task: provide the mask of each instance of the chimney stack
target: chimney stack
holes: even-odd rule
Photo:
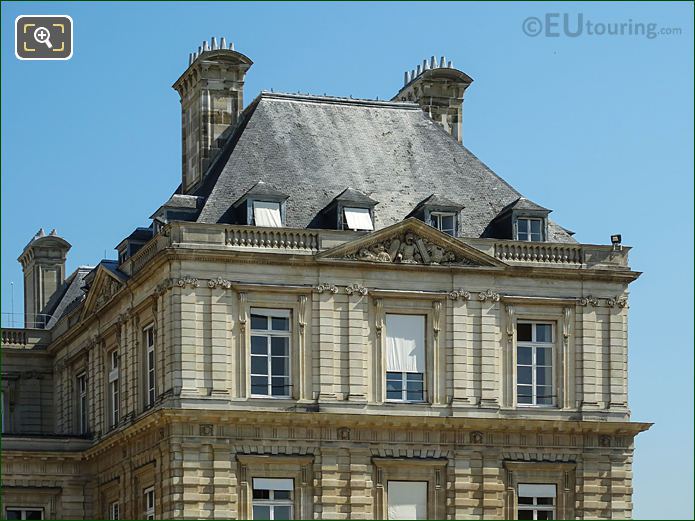
[[[462,143],[462,117],[464,92],[469,87],[473,80],[463,72],[453,68],[453,63],[442,56],[438,61],[435,56],[431,56],[430,60],[424,59],[408,77],[406,72],[406,83],[391,101],[412,101],[418,104],[433,120],[439,124],[460,143]]]
[[[206,39],[189,58],[189,66],[180,78],[174,83],[173,88],[179,93],[181,100],[182,126],[182,193],[191,193],[201,184],[211,163],[215,158],[243,109],[243,87],[246,73],[253,63],[247,56],[235,51],[232,42],[227,49],[226,39],[222,37],[219,41],[213,36],[208,43]]]
[[[55,228],[47,236],[42,227],[25,247],[18,260],[22,266],[24,277],[24,328],[43,328],[50,317],[41,316],[42,312],[50,298],[65,280],[65,265],[67,254],[71,246],[66,240],[58,236]]]

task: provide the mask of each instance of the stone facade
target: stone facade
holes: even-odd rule
[[[73,273],[53,298],[50,328],[2,329],[2,385],[3,431],[2,486],[4,515],[83,519],[257,519],[270,502],[297,519],[395,519],[396,484],[411,483],[424,492],[416,516],[431,519],[512,519],[520,516],[521,490],[553,490],[543,514],[562,519],[623,519],[631,517],[634,438],[651,424],[629,422],[627,383],[628,285],[640,275],[628,266],[628,247],[578,244],[553,223],[553,234],[566,242],[538,242],[450,235],[412,216],[372,232],[316,227],[260,227],[253,224],[194,222],[200,196],[191,203],[185,194],[169,202],[137,248],[124,248],[119,259]],[[418,386],[402,390],[407,399],[393,398],[393,334],[390,318],[406,315],[424,324]],[[534,378],[533,405],[521,390],[520,334],[536,324],[548,328],[542,355],[534,354]],[[233,50],[203,48],[201,56],[243,68],[228,93],[241,103],[242,78],[251,61]],[[201,91],[192,77],[200,70],[230,72],[202,63],[197,52],[178,86],[185,101],[184,115]],[[458,154],[460,130],[447,129],[446,146]],[[244,121],[230,132],[233,145],[251,116],[234,114]],[[165,219],[170,208],[194,217]],[[369,110],[402,110],[397,105],[370,106]],[[203,158],[219,154],[208,140]],[[452,113],[454,127],[460,123],[460,107]],[[216,139],[226,131],[212,126]],[[273,103],[305,103],[286,98]]]

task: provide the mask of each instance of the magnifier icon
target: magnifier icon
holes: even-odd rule
[[[34,32],[34,37],[37,42],[45,44],[49,48],[47,49],[52,49],[52,45],[50,41],[50,34],[49,30],[44,27],[38,27]]]

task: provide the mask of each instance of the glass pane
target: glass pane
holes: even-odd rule
[[[273,376],[289,376],[289,359],[285,357],[277,357],[273,356],[271,362],[271,370]]]
[[[530,366],[532,363],[532,347],[518,347],[517,352],[517,365],[526,365]]]
[[[266,356],[251,356],[251,374],[258,374],[263,375],[268,373],[268,366],[267,362],[268,360]]]
[[[534,234],[540,234],[541,232],[541,221],[539,220],[532,220],[530,221],[531,227],[531,233]]]
[[[517,381],[519,384],[532,385],[532,368],[528,367],[520,366],[517,370]]]
[[[430,225],[435,228],[439,228],[438,217],[439,216],[434,215],[430,215]]]
[[[536,365],[541,366],[552,366],[552,349],[548,348],[538,347],[536,350]]]
[[[536,342],[552,342],[552,328],[551,324],[536,324]]]
[[[289,356],[288,347],[289,339],[281,337],[271,337],[271,354],[274,356]]]
[[[25,519],[28,520],[41,520],[42,518],[42,512],[37,510],[32,510],[34,511],[26,511],[25,514]]]
[[[267,337],[261,336],[251,336],[251,354],[267,354]]]
[[[265,505],[253,505],[253,519],[257,520],[261,519],[262,520],[270,520],[270,507]]]
[[[17,520],[21,519],[21,511],[19,510],[13,510],[10,509],[6,510],[6,515],[5,519],[10,520]]]
[[[288,520],[292,519],[292,507],[288,505],[286,506],[275,506],[274,511],[274,520]]]
[[[537,519],[540,520],[552,520],[553,518],[553,512],[551,511],[547,511],[539,510],[537,513]]]
[[[520,234],[522,233],[526,234],[528,231],[528,220],[524,219],[518,219],[517,222],[518,231]]]
[[[423,401],[424,397],[423,374],[407,374],[407,400],[414,401]]]
[[[253,492],[253,499],[269,499],[270,497],[270,491],[266,489],[254,489]]]
[[[542,238],[540,233],[531,233],[530,236],[530,241],[539,242],[541,242]]]
[[[536,370],[536,383],[540,386],[551,385],[552,377],[552,369],[549,367],[537,367]]]
[[[280,499],[284,499],[288,500],[291,499],[291,491],[289,490],[275,490],[274,493],[274,498],[279,500]]]
[[[272,317],[272,329],[276,331],[289,331],[289,317]]]
[[[252,314],[251,317],[251,328],[254,329],[264,330],[268,329],[268,317],[262,315]]]
[[[442,224],[441,227],[442,231],[453,232],[454,228],[454,223],[455,221],[454,216],[450,215],[446,216],[442,216],[441,219]]]
[[[533,503],[533,498],[531,497],[519,497],[518,500],[518,504],[523,505],[532,505]]]
[[[268,378],[264,376],[251,376],[251,393],[259,395],[268,395]]]
[[[553,501],[554,501],[552,497],[538,497],[537,500],[537,504],[540,505],[553,505]]]
[[[525,386],[521,385],[517,387],[517,402],[521,404],[532,404],[532,391],[531,386]]]
[[[284,396],[289,395],[289,379],[282,377],[272,377],[272,396]]]
[[[518,519],[521,520],[532,520],[534,519],[532,510],[520,509],[518,511]]]
[[[536,388],[537,398],[537,404],[542,405],[552,405],[552,388],[549,386],[539,386]]]
[[[517,323],[517,341],[522,342],[530,342],[532,339],[532,324],[528,323]]]

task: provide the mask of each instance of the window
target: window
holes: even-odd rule
[[[0,412],[2,425],[1,426],[1,432],[4,433],[9,432],[10,430],[9,412],[10,412],[8,399],[9,393],[4,390],[0,390]]]
[[[156,373],[155,350],[155,344],[154,327],[150,326],[144,329],[145,359],[145,369],[146,373],[145,378],[146,383],[145,396],[145,406],[150,407],[154,404],[156,396]]]
[[[290,381],[290,310],[256,309],[251,309],[251,394],[257,396],[289,397],[291,388]]]
[[[86,434],[88,430],[87,413],[87,381],[85,373],[80,373],[76,379],[77,401],[78,430],[80,434]]]
[[[6,510],[6,515],[5,519],[10,520],[39,520],[43,519],[43,508],[20,508],[8,507]]]
[[[282,222],[279,202],[253,201],[253,211],[254,223],[256,226],[269,227],[281,227],[283,226]]]
[[[109,354],[111,366],[108,376],[109,388],[110,423],[111,427],[117,426],[119,419],[119,360],[117,350],[115,349]]]
[[[430,226],[431,226],[449,235],[454,236],[456,235],[456,216],[454,213],[432,212],[430,215]]]
[[[118,520],[120,519],[119,502],[115,501],[109,504],[109,519],[112,520]]]
[[[148,520],[155,520],[155,494],[154,487],[150,487],[144,490],[145,519]]]
[[[527,322],[518,322],[517,327],[517,404],[522,405],[553,405],[553,387],[552,383],[553,373],[552,361],[553,357],[553,325],[549,323]]]
[[[556,488],[556,484],[518,484],[518,519],[523,520],[551,520],[555,519],[555,508]]]
[[[272,520],[288,520],[293,519],[293,479],[263,478],[253,478],[253,498],[252,503],[253,519]]]
[[[361,230],[370,231],[374,230],[371,214],[369,208],[344,207],[345,224],[347,229],[354,230]]]
[[[386,396],[387,400],[416,402],[424,400],[425,346],[425,315],[411,315],[387,314],[385,322],[386,328]]]
[[[520,218],[516,219],[517,229],[517,235],[516,239],[520,241],[526,241],[539,242],[543,240],[542,235],[542,219]]]
[[[428,519],[427,500],[427,481],[388,481],[387,499],[388,505],[388,514],[387,518],[390,520],[407,520]]]

